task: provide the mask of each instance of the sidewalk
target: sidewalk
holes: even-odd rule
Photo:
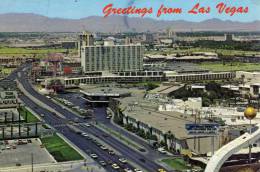
[[[45,172],[49,171],[54,172],[68,171],[87,172],[92,172],[90,171],[97,172],[104,172],[106,171],[101,168],[97,167],[93,162],[75,161],[71,162],[58,163],[40,164],[34,164],[33,167],[33,171],[36,172],[41,172],[45,171]],[[25,165],[27,166],[23,166],[17,167],[18,166],[2,168],[1,167],[0,172],[31,172],[32,170],[32,166],[30,165]]]

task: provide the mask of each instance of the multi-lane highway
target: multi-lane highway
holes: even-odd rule
[[[100,161],[104,161],[108,162],[110,160],[119,164],[118,160],[120,156],[111,155],[107,152],[109,151],[104,151],[92,141],[86,139],[80,135],[77,134],[71,130],[65,125],[66,121],[56,116],[51,112],[38,106],[36,103],[32,102],[29,98],[25,96],[21,96],[20,98],[26,105],[30,104],[31,108],[34,107],[34,111],[39,114],[44,114],[44,118],[45,122],[54,127],[57,131],[64,135],[66,138],[72,142],[79,148],[83,151],[88,154],[95,153],[98,157],[98,162]],[[113,171],[113,170],[110,165],[108,165],[104,168],[109,171]],[[123,167],[127,168],[127,166],[131,168],[134,168],[129,165],[122,164]]]
[[[104,125],[108,128],[116,132],[134,142],[142,146],[145,156],[150,158],[151,159],[157,161],[155,160],[166,158],[170,156],[168,156],[160,153],[149,145],[147,142],[137,136],[126,131],[112,122],[112,121],[107,119],[106,108],[102,107],[96,107],[95,109],[94,107],[94,112],[95,116],[94,120]],[[83,109],[85,108],[87,103],[85,99],[83,97],[82,93],[72,92],[64,94],[59,94],[58,97],[61,98],[65,99],[72,103],[75,106],[77,106]]]
[[[88,154],[93,152],[99,156],[99,160],[112,161],[124,167],[122,168],[129,168],[133,169],[134,167],[128,164],[123,164],[118,161],[119,156],[115,155],[111,155],[107,152],[103,150],[98,146],[90,140],[85,139],[84,137],[70,130],[66,125],[62,125],[68,120],[74,120],[76,116],[79,120],[79,123],[83,123],[87,121],[82,118],[77,117],[74,113],[65,109],[59,105],[44,96],[40,94],[32,88],[32,86],[27,79],[25,67],[19,69],[21,70],[16,71],[7,78],[12,79],[17,79],[22,85],[27,92],[32,96],[48,106],[52,109],[58,112],[63,115],[66,119],[60,118],[50,111],[38,106],[38,104],[34,103],[27,95],[23,95],[20,97],[23,102],[32,109],[36,112],[40,114],[44,114],[44,120],[49,124],[54,127],[57,131],[62,133],[63,135],[77,146],[83,151]],[[149,172],[158,171],[156,170],[162,167],[149,158],[145,156],[140,152],[131,148],[120,142],[116,139],[112,137],[102,137],[107,134],[94,126],[90,127],[86,127],[82,125],[79,125],[78,128],[84,132],[90,134],[97,136],[100,140],[116,150],[121,154],[127,159],[136,164],[145,170]],[[106,169],[109,171],[113,171],[111,167],[107,165]],[[26,68],[28,68],[27,64]]]

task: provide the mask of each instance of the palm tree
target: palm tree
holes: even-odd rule
[[[245,75],[243,73],[241,76],[241,80],[244,87],[245,84]]]
[[[167,134],[167,138],[169,139],[170,143],[170,149],[172,149],[174,141],[175,141],[174,150],[175,152],[176,150],[176,139],[174,134],[170,131],[168,131]]]
[[[245,94],[245,96],[246,100],[247,99],[249,106],[251,103],[251,95],[252,94],[249,93]]]

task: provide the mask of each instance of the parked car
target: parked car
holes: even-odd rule
[[[166,154],[167,153],[165,149],[163,147],[159,147],[161,148],[158,148],[158,151],[163,154]]]

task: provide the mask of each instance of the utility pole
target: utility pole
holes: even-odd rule
[[[33,162],[34,164],[33,159],[33,153],[31,153],[31,169],[32,167],[31,171],[33,172],[34,171]]]
[[[258,103],[257,101],[258,112],[260,112],[260,92],[258,95]]]
[[[198,111],[199,124],[201,124],[201,110]],[[200,137],[198,137],[198,152],[200,152]]]

